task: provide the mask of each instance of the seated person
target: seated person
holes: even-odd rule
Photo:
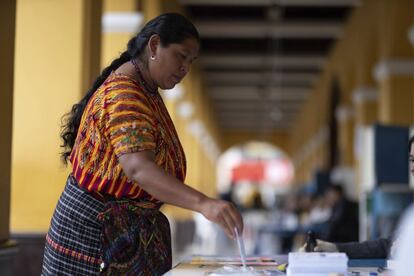
[[[358,226],[359,222],[358,217],[358,205],[346,197],[341,185],[330,185],[325,192],[325,198],[328,204],[331,208],[331,214],[326,224],[326,229],[320,233],[320,237],[325,240],[332,242],[350,242],[358,239]]]
[[[389,256],[393,256],[393,250],[395,245],[395,241],[390,238],[383,238],[369,241],[359,242],[333,243],[317,239],[315,249],[314,247],[314,252],[342,252],[347,254],[348,258],[352,259],[375,258],[386,258]],[[304,252],[306,244],[299,250]]]
[[[403,241],[397,246],[397,239],[383,238],[370,241],[358,242],[351,242],[333,243],[322,240],[316,240],[316,244],[312,251],[317,252],[345,252],[349,258],[381,258],[394,257],[395,247],[400,248],[398,254],[403,256],[405,259],[406,265],[403,269],[412,269],[407,265],[412,258],[411,253],[410,255],[412,243],[404,242],[412,238],[411,232],[414,227],[414,222],[411,223],[412,228],[407,228],[405,238],[403,235]],[[414,136],[412,136],[409,141],[409,166],[411,174],[414,176],[414,149],[413,145],[414,141]],[[414,208],[411,212],[412,220],[414,221]],[[305,245],[298,250],[300,251],[305,251],[306,243]],[[344,223],[341,225],[352,225],[349,223]],[[341,223],[336,225],[340,227]],[[401,275],[409,275],[407,274],[398,274]],[[397,258],[402,259],[398,255]],[[343,191],[339,190],[340,194]],[[404,251],[404,253],[400,252]]]

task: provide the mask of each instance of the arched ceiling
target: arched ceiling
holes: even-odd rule
[[[201,33],[202,45],[199,63],[204,71],[208,93],[212,100],[219,124],[223,131],[273,132],[290,129],[302,105],[308,98],[325,62],[334,42],[341,37],[344,24],[348,15],[353,8],[361,3],[356,0],[179,0]]]

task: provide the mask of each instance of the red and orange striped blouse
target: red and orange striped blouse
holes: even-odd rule
[[[84,111],[74,146],[70,158],[73,175],[80,185],[90,191],[111,195],[117,198],[131,198],[159,203],[159,201],[144,191],[137,182],[132,181],[126,177],[118,161],[120,155],[146,150],[154,151],[156,164],[180,180],[184,182],[186,170],[186,162],[184,153],[174,126],[161,97],[158,93],[152,95],[148,92],[128,75],[112,73],[90,99]]]

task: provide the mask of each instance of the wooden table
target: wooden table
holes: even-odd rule
[[[232,261],[228,262],[220,262],[220,260],[231,259],[238,260],[237,256],[232,257],[200,255],[188,256],[163,276],[204,276],[208,273],[223,267],[225,264],[236,265]],[[370,272],[376,272],[377,275],[384,276],[390,275],[390,271],[386,270],[382,271],[377,269],[379,267],[383,267],[386,262],[382,259],[360,259],[354,260],[350,259],[348,266],[348,275],[355,276],[361,276],[370,275]],[[276,271],[276,264],[286,264],[288,260],[288,255],[276,255],[274,256],[270,256],[250,257],[258,259],[256,261],[248,263],[248,266],[252,266],[258,270]],[[266,265],[260,265],[259,260],[265,261]],[[219,260],[218,264],[215,260]],[[274,276],[278,274],[270,274]]]

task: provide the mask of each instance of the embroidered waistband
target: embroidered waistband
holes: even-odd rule
[[[127,207],[128,206],[134,206],[146,209],[159,209],[163,204],[160,202],[157,203],[148,201],[143,201],[125,198],[119,199],[111,195],[104,194],[99,192],[90,191],[88,190],[84,187],[78,184],[76,180],[72,175],[69,176],[71,185],[75,185],[99,201],[103,203],[111,202],[115,202],[123,208]]]

